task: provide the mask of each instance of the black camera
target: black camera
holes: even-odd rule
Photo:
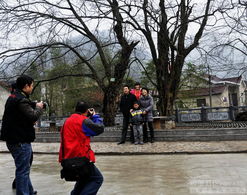
[[[93,115],[95,111],[94,112],[94,108],[89,108],[88,111],[87,116],[90,117]]]
[[[41,102],[43,103],[43,109],[46,109],[48,106],[49,105],[45,102]]]
[[[31,105],[34,110],[36,107],[36,105],[38,102],[36,99],[35,101],[31,102]],[[43,109],[46,109],[48,106],[49,105],[45,102],[41,101],[38,101],[41,102],[43,105]]]

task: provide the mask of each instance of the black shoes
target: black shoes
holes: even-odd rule
[[[14,179],[12,183],[12,189],[16,189],[16,180]]]
[[[154,143],[154,138],[149,138],[151,139],[144,139],[144,141],[142,142],[147,143],[149,141],[151,142],[149,143]]]
[[[121,142],[117,143],[118,145],[123,144],[126,142],[124,141],[119,141]]]
[[[33,194],[36,195],[37,195],[37,191],[33,191]]]

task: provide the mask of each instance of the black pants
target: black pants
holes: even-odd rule
[[[147,123],[148,125],[148,126],[150,133],[150,138],[153,139],[154,137],[153,122],[151,121],[149,122],[144,122],[143,129],[143,136],[144,142],[147,142],[148,140]]]
[[[128,114],[127,116],[123,116],[123,126],[121,138],[121,142],[125,142],[126,141],[126,137],[129,124],[130,118],[130,117]],[[134,142],[133,129],[134,128],[130,127],[131,132],[130,137],[130,141],[133,142]]]
[[[73,191],[72,189],[71,195],[96,195],[103,182],[103,177],[99,169],[94,165],[94,170],[93,174],[87,182],[85,184],[85,181],[77,181],[75,185]]]

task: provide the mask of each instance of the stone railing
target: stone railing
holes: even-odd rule
[[[234,121],[239,113],[247,110],[247,106],[241,106],[237,107],[233,106],[227,107],[204,107],[204,106],[200,108],[184,109],[177,109],[176,112],[176,122],[180,123],[193,122],[201,122],[220,121]]]

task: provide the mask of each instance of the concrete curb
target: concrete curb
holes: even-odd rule
[[[151,143],[147,143],[143,145],[135,145],[127,143],[121,145],[117,145],[117,143],[113,142],[94,142],[90,145],[97,155],[134,155],[157,154],[196,154],[219,153],[247,153],[247,141],[212,141],[210,142],[156,142],[152,144]],[[59,143],[40,143],[34,142],[32,144],[34,153],[43,154],[58,154],[60,145]],[[0,153],[4,153],[8,152],[5,142],[0,142]]]

